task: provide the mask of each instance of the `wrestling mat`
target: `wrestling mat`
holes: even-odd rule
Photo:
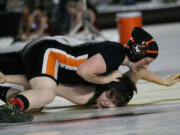
[[[180,118],[179,114],[180,110],[180,82],[173,86],[167,87],[145,82],[138,83],[138,94],[134,96],[133,100],[125,107],[98,109],[93,106],[88,107],[86,106],[77,106],[61,98],[56,98],[54,102],[46,106],[41,113],[32,114],[34,115],[33,122],[27,123],[10,123],[12,124],[4,123],[0,123],[0,135],[59,135],[82,134],[86,132],[87,135],[94,134],[101,134],[108,129],[107,135],[112,133],[115,134],[119,134],[117,130],[123,133],[128,134],[134,133],[135,134],[158,134],[169,135],[170,133],[174,135],[179,134],[180,130]]]

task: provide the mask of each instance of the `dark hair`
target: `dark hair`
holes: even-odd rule
[[[124,74],[122,78],[118,78],[120,79],[120,82],[110,82],[112,83],[108,84],[108,87],[110,91],[110,97],[116,101],[114,101],[116,105],[117,106],[125,106],[132,98],[134,94],[134,90],[137,94],[137,89],[135,85],[128,76],[125,75]]]

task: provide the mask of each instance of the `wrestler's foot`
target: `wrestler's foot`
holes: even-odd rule
[[[20,112],[20,107],[16,105],[12,104],[7,104],[0,106],[0,122],[3,123],[11,123],[24,122],[28,122],[32,121],[33,117],[32,115],[24,115],[24,114]]]

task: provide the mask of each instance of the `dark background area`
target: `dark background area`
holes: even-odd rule
[[[145,6],[144,9],[140,9],[136,10],[136,4],[143,2],[150,2],[150,0],[135,0],[137,1],[131,0],[127,0],[126,2],[122,0],[104,0],[98,2],[98,0],[94,0],[94,4],[92,0],[92,4],[97,8],[98,14],[97,18],[98,18],[99,25],[102,29],[109,28],[113,28],[117,26],[116,21],[116,13],[127,12],[129,7],[134,6],[134,10],[130,10],[133,11],[142,11],[143,25],[160,23],[175,22],[180,21],[180,6],[174,6],[166,8],[153,9],[149,9],[147,10]],[[51,17],[51,21],[52,21],[54,26],[56,29],[55,30],[56,34],[60,34],[63,35],[63,31],[61,34],[59,31],[60,29],[65,31],[68,23],[68,15],[65,11],[66,3],[72,0],[60,0],[65,4],[57,5],[53,5],[52,0],[22,0],[22,1],[27,3],[33,7],[38,4],[42,4],[46,7],[47,11]],[[21,16],[21,13],[17,13],[7,12],[6,10],[7,0],[0,0],[0,37],[11,36],[15,37],[17,34],[19,25],[19,21]],[[113,7],[113,5],[119,6],[118,10],[115,11],[99,12],[97,7],[105,5],[105,11],[109,7]],[[167,4],[173,1],[173,2],[177,0],[165,0],[163,1]],[[122,6],[123,7],[126,6],[126,10],[121,10]],[[60,13],[61,11],[65,12],[61,14]],[[62,25],[65,24],[67,25]]]

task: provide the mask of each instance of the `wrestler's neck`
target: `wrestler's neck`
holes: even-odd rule
[[[130,61],[127,55],[126,55],[122,63],[123,66],[129,66],[127,65],[131,62]]]

